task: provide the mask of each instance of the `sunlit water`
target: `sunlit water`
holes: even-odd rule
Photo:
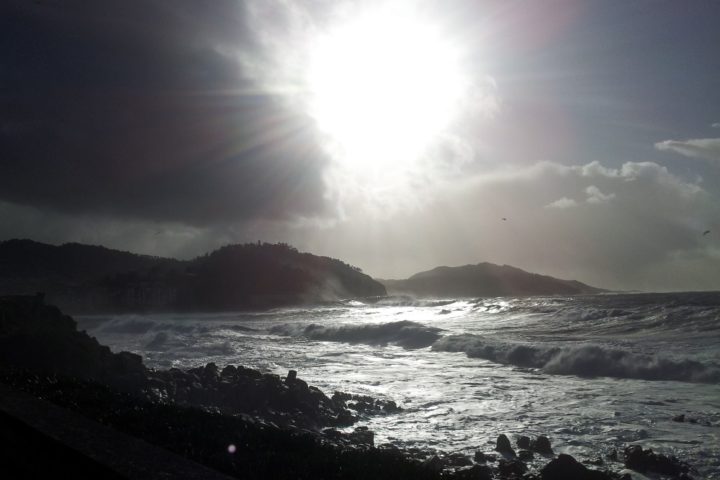
[[[687,293],[493,299],[470,301],[416,301],[394,297],[378,303],[345,302],[336,305],[255,313],[102,316],[78,317],[79,327],[113,348],[142,354],[148,366],[158,368],[237,364],[283,375],[290,369],[297,369],[300,377],[331,395],[334,389],[392,399],[405,409],[402,413],[365,419],[363,423],[376,432],[376,443],[471,453],[478,449],[489,451],[498,433],[549,436],[556,452],[569,453],[582,460],[595,458],[632,442],[684,459],[699,469],[701,478],[720,478],[720,293]],[[681,413],[698,423],[671,421]]]

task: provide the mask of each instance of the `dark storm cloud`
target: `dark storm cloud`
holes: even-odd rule
[[[239,59],[261,54],[248,31],[242,1],[71,2],[5,2],[0,11],[0,200],[72,213],[87,213],[203,224],[259,218],[286,218],[296,214],[311,215],[323,211],[324,186],[321,173],[326,161],[318,145],[312,121],[284,105],[281,99],[266,93],[244,73]]]

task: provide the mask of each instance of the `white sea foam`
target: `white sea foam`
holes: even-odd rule
[[[692,359],[671,359],[660,354],[652,355],[641,354],[594,344],[584,344],[568,346],[546,345],[539,346],[523,343],[494,340],[488,340],[476,335],[457,335],[444,337],[435,342],[432,347],[435,351],[464,352],[470,357],[486,359],[497,363],[542,369],[545,373],[596,377],[601,376],[650,380],[670,380],[690,382],[716,383],[720,381],[720,366],[713,364],[708,365]]]

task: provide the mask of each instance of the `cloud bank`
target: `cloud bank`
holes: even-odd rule
[[[715,236],[701,234],[707,229],[715,230],[720,214],[720,201],[694,181],[675,176],[665,167],[653,162],[628,162],[618,167],[608,167],[598,162],[569,166],[547,161],[523,168],[515,168],[427,187],[421,192],[428,200],[422,207],[374,223],[373,228],[360,231],[349,225],[339,227],[349,261],[360,263],[368,271],[382,277],[398,272],[403,276],[439,265],[460,265],[485,261],[509,264],[563,278],[572,278],[605,288],[657,290],[720,288],[720,254]],[[360,261],[350,253],[362,245],[383,250],[382,259]],[[339,246],[333,253],[342,251]]]
[[[655,148],[661,151],[671,151],[687,157],[698,158],[709,160],[713,162],[720,162],[720,138],[703,138],[701,139],[691,139],[682,141],[674,140],[667,140],[656,143]]]
[[[0,67],[3,71],[0,122],[0,143],[3,147],[0,169],[0,200],[63,212],[178,222],[201,226],[218,222],[245,221],[259,218],[278,219],[321,214],[325,211],[323,170],[329,159],[319,147],[313,121],[289,107],[282,96],[265,93],[246,61],[263,53],[247,25],[248,16],[242,1],[213,1],[211,9],[202,2],[156,1],[139,4],[123,2],[31,2],[9,1],[0,6]]]

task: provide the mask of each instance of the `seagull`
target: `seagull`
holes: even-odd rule
[[[705,236],[709,234],[710,233],[712,232],[709,230],[705,230],[707,231],[704,231],[702,235]]]
[[[507,221],[507,218],[503,217],[502,218],[503,221]]]

